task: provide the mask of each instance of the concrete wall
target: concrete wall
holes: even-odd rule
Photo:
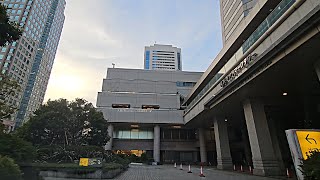
[[[132,109],[123,109],[125,108],[117,109],[103,108],[99,108],[99,110],[103,112],[104,116],[105,119],[112,123],[146,123],[151,124],[155,123],[164,124],[170,123],[175,124],[183,124],[183,111],[181,110],[146,110],[140,109],[142,110]]]
[[[133,93],[116,93],[104,92],[100,92],[99,94],[98,92],[97,105],[99,107],[112,107],[112,104],[130,104],[130,108],[140,108],[141,110],[142,105],[159,105],[161,109],[179,109],[180,107],[180,99],[179,95],[175,94],[152,94],[148,93],[144,94],[140,93],[139,94]]]

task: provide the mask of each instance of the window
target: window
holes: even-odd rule
[[[150,51],[146,51],[146,57],[145,61],[146,59],[145,64],[145,69],[149,69],[150,57]]]
[[[160,109],[160,106],[158,105],[142,105],[142,109]]]
[[[112,108],[130,108],[130,104],[112,104]]]

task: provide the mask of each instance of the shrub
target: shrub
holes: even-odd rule
[[[310,154],[306,160],[303,160],[303,165],[301,166],[303,174],[306,180],[315,180],[320,179],[320,151],[314,151],[310,153]]]
[[[28,142],[27,142],[22,139],[17,137],[10,134],[0,134],[0,154],[6,156],[8,156],[13,159],[17,162],[21,162],[32,161],[36,156],[36,151],[34,147]]]
[[[105,153],[103,148],[98,146],[65,146],[67,147],[59,146],[43,146],[39,148],[38,147],[37,153],[38,151],[38,159],[39,161],[60,163],[63,162],[63,163],[74,162],[75,160],[79,160],[81,157],[92,158],[103,158]]]
[[[11,158],[5,156],[1,156],[0,154],[0,175],[1,179],[6,180],[20,180],[21,178],[21,172],[18,165],[13,162],[15,161]]]

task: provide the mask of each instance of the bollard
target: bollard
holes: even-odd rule
[[[250,167],[249,165],[249,170],[252,175],[253,172],[251,165]]]
[[[193,173],[191,171],[191,167],[189,163],[189,169],[188,173]]]
[[[175,162],[174,164],[174,168],[178,167],[177,166]]]
[[[240,169],[242,173],[243,171],[243,166],[241,164]]]
[[[205,177],[203,173],[203,167],[201,165],[200,171],[200,175],[198,176],[202,177]]]
[[[233,165],[233,170],[236,171],[236,165]]]
[[[180,165],[180,170],[183,170],[182,163]]]

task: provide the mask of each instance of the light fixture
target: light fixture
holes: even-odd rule
[[[281,95],[286,96],[289,94],[286,92],[285,92]]]
[[[225,120],[226,123],[228,121],[226,117]]]
[[[178,129],[182,127],[180,126],[172,126],[172,128],[178,128]]]
[[[139,125],[131,125],[132,128],[139,128]]]

